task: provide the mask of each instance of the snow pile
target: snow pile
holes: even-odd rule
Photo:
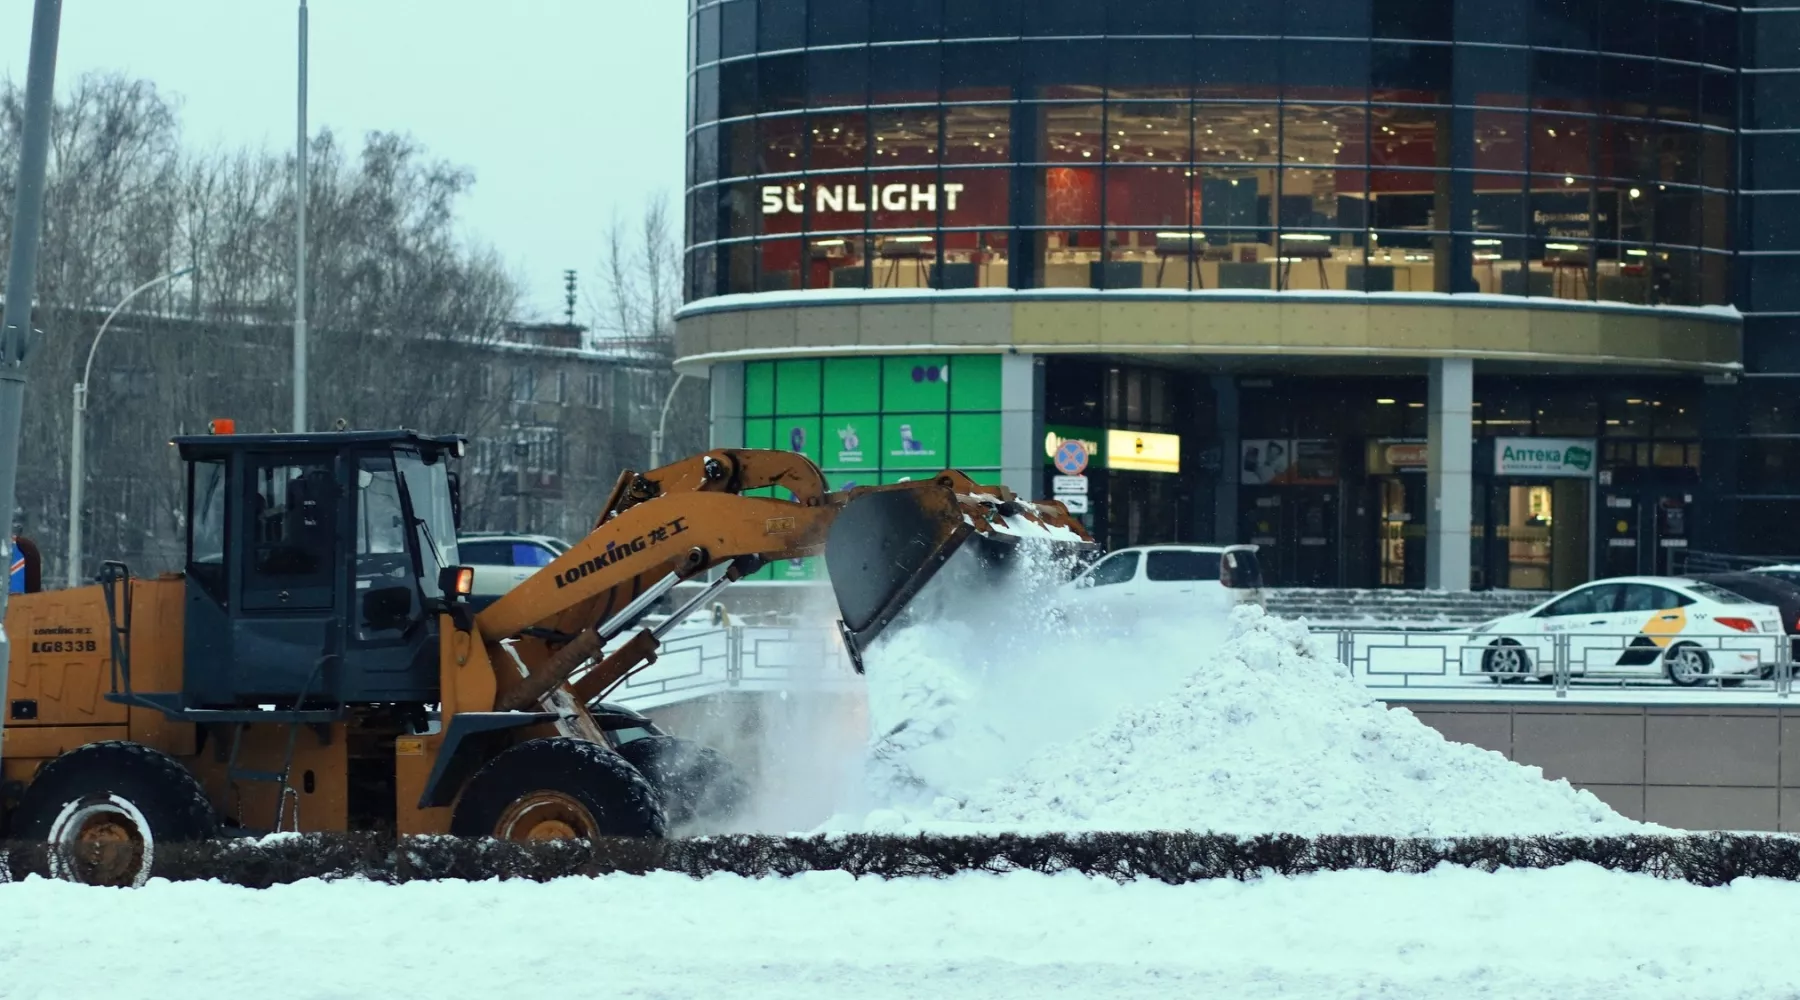
[[[1190,829],[1235,833],[1362,834],[1416,836],[1628,833],[1652,829],[1619,816],[1594,796],[1488,750],[1448,741],[1403,709],[1390,710],[1362,688],[1305,627],[1245,606],[1220,623],[1145,624],[1127,636],[1062,635],[1055,656],[996,667],[989,656],[969,667],[965,635],[931,622],[916,624],[873,650],[869,669],[872,732],[868,810],[860,820],[839,818],[833,828],[1020,831]]]
[[[930,997],[1282,997],[1287,999],[1496,997],[1520,1000],[1792,997],[1800,976],[1800,950],[1792,946],[1792,916],[1800,906],[1800,884],[1751,878],[1715,889],[1573,864],[1550,870],[1487,873],[1446,867],[1419,876],[1363,871],[1180,885],[1026,873],[887,880],[821,872],[758,880],[665,873],[554,880],[380,884],[307,882],[261,890],[159,880],[132,891],[41,881],[0,885],[0,996],[25,1000],[106,997],[171,1000],[219,997],[342,998],[383,994],[381,983],[429,983],[434,998],[488,1000],[579,981],[618,997],[896,1000]],[[616,916],[597,932],[595,915]]]

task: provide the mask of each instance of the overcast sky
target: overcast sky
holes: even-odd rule
[[[554,319],[562,310],[561,272],[575,267],[591,293],[602,229],[615,212],[633,218],[647,197],[662,194],[677,208],[683,180],[685,2],[673,0],[309,0],[309,125],[330,128],[356,146],[367,130],[409,131],[434,154],[474,170],[477,182],[462,212],[469,234],[498,248],[525,282],[527,316]],[[256,144],[292,149],[295,132],[297,0],[64,0],[57,76],[60,92],[81,73],[109,69],[152,80],[164,92],[181,97],[184,132],[191,144]],[[25,78],[32,8],[31,0],[0,1],[0,71],[22,86]]]

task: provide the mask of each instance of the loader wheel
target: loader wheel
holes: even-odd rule
[[[729,818],[748,799],[748,787],[727,758],[715,748],[687,739],[652,735],[621,744],[617,752],[643,774],[657,791],[671,827],[697,820],[714,821]]]
[[[636,769],[607,747],[576,738],[557,737],[532,740],[504,750],[479,770],[466,786],[453,811],[451,833],[458,836],[485,837],[521,842],[552,839],[593,839],[601,837],[663,838],[667,822],[654,788]]]
[[[107,741],[80,746],[47,763],[28,787],[12,819],[11,839],[45,844],[48,849],[44,857],[23,859],[26,868],[39,874],[93,885],[140,886],[151,876],[159,844],[208,839],[219,835],[218,818],[202,786],[183,765],[162,752],[128,741]]]

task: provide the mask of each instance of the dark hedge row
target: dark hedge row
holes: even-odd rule
[[[1110,834],[969,837],[865,835],[797,837],[737,836],[661,841],[544,842],[524,844],[444,837],[392,838],[369,834],[326,834],[158,845],[152,874],[172,880],[215,880],[259,888],[309,878],[361,878],[381,882],[447,879],[531,879],[672,870],[695,877],[721,872],[750,877],[785,876],[808,871],[844,871],[860,877],[941,877],[960,872],[1073,871],[1119,880],[1152,879],[1173,883],[1222,878],[1241,879],[1351,869],[1422,873],[1444,863],[1490,871],[1501,868],[1545,868],[1576,862],[1713,886],[1746,876],[1800,880],[1800,838],[1709,834],[1676,837],[1399,839],[1386,837],[1269,835],[1250,838],[1193,833],[1122,833]],[[0,881],[45,871],[49,858],[43,845],[1,845]]]

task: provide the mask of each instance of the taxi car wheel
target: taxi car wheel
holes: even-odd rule
[[[1525,677],[1531,673],[1532,667],[1530,656],[1515,639],[1499,639],[1484,652],[1482,660],[1482,671],[1490,676],[1495,683],[1506,683]]]
[[[1706,652],[1693,644],[1682,644],[1672,648],[1664,655],[1664,668],[1666,676],[1675,685],[1689,687],[1703,683],[1711,672],[1712,665]]]

